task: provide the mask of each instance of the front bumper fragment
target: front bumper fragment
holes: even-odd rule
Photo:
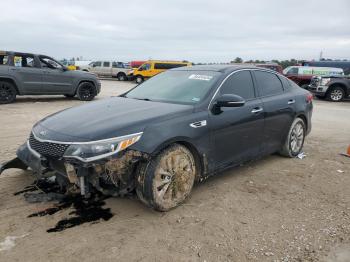
[[[308,88],[309,91],[316,95],[324,96],[326,94],[328,87],[329,86],[319,86],[309,85]]]

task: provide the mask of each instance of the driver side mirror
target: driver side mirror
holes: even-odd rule
[[[240,107],[244,106],[245,102],[245,100],[241,97],[237,95],[229,94],[224,94],[217,98],[212,109],[212,110],[214,114],[218,114],[222,112],[221,108],[226,107]]]
[[[62,66],[62,70],[63,72],[68,71],[68,68],[66,66]]]

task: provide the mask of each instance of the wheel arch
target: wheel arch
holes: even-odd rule
[[[334,89],[332,88],[339,87],[344,91],[345,97],[349,95],[348,91],[347,93],[347,88],[345,84],[341,83],[334,83],[330,85],[327,90],[326,95],[326,96]]]
[[[91,83],[95,88],[97,93],[97,89],[95,83],[91,80],[80,80],[77,85],[75,89],[74,95],[75,94],[76,94],[78,89],[81,84],[86,83]]]
[[[306,130],[308,130],[309,125],[306,115],[302,114],[304,113],[300,113],[298,114],[297,114],[295,118],[300,118],[304,121]]]
[[[192,154],[195,160],[197,168],[200,170],[197,174],[196,181],[199,181],[200,177],[204,174],[207,173],[208,168],[207,166],[207,162],[206,155],[201,153],[191,140],[185,137],[178,137],[176,138],[170,139],[160,144],[151,154],[152,158],[158,154],[163,150],[168,147],[174,144],[178,144],[183,146],[187,148]]]
[[[10,78],[4,77],[0,77],[0,81],[2,81],[10,83],[14,85],[15,89],[16,89],[17,95],[20,95],[20,93],[17,85],[15,81],[16,80],[14,80]]]

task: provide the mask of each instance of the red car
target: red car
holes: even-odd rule
[[[147,61],[131,61],[130,64],[131,68],[138,68],[139,67]]]

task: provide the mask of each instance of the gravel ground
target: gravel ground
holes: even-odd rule
[[[317,100],[314,103],[313,130],[307,138],[304,150],[307,156],[303,159],[289,159],[274,155],[262,159],[225,172],[195,187],[191,196],[183,205],[167,213],[159,213],[147,208],[134,198],[107,198],[104,208],[110,208],[114,216],[106,222],[102,220],[97,223],[87,223],[56,233],[46,233],[47,229],[53,227],[59,220],[70,216],[71,208],[62,210],[52,215],[28,218],[28,215],[53,205],[49,203],[28,204],[22,195],[13,194],[31,184],[34,179],[29,172],[17,170],[7,170],[0,178],[0,261],[7,261],[209,261],[329,261],[350,262],[350,159],[340,155],[350,143],[350,102],[334,103]],[[60,110],[84,103],[77,100],[57,97],[22,97],[14,104],[0,106],[0,162],[13,158],[18,146],[25,141],[33,124],[45,116]],[[97,99],[102,99],[125,91],[132,87],[133,83],[104,80],[102,84],[102,92]]]

